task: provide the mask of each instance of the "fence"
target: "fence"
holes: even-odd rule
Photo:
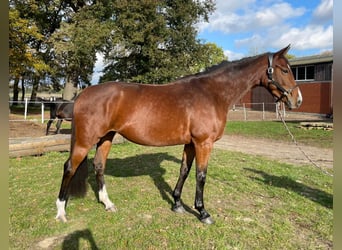
[[[279,113],[278,111],[279,109],[285,118],[286,113],[284,103],[243,103],[241,104],[235,104],[229,112],[227,117],[237,120],[268,120],[279,119]],[[39,119],[43,123],[50,118],[45,118],[45,112],[49,110],[45,104],[52,101],[41,101],[43,100],[35,101],[29,101],[26,97],[24,101],[9,101],[10,110],[14,103],[15,103],[22,107],[23,105],[23,109],[22,113],[24,117],[23,119],[11,119],[8,121],[36,121]],[[36,107],[34,114],[29,114],[29,107]],[[37,119],[37,108],[40,109],[40,116],[39,114]],[[67,103],[69,102],[54,101],[54,103]],[[33,119],[27,119],[30,115],[36,117]]]
[[[280,119],[279,114],[280,112],[285,118],[286,114],[286,111],[284,103],[243,103],[241,104],[234,104],[231,110],[229,111],[228,116],[229,119],[242,120],[246,121],[249,120],[267,120]]]
[[[29,101],[28,98],[25,98],[24,101],[9,101],[10,112],[11,112],[11,108],[16,109],[13,104],[18,104],[15,106],[18,106],[18,110],[21,110],[23,106],[22,116],[23,114],[24,118],[22,119],[9,119],[9,121],[37,121],[37,118],[32,119],[28,119],[29,115],[33,116],[37,116],[37,108],[41,109],[40,110],[40,119],[41,123],[45,123],[43,122],[50,119],[49,118],[51,117],[45,118],[45,112],[51,110],[44,104],[49,103],[69,103],[71,102],[55,101],[45,100],[33,101]],[[29,112],[29,107],[34,108],[34,113],[33,111]],[[21,113],[17,112],[15,113],[19,114]]]

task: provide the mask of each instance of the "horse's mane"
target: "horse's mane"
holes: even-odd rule
[[[218,64],[211,66],[207,68],[203,71],[185,76],[176,79],[176,81],[186,80],[191,78],[204,76],[208,76],[214,73],[219,72],[228,68],[235,68],[237,69],[241,67],[246,64],[248,64],[252,61],[259,57],[263,57],[266,53],[263,54],[261,54],[254,56],[246,57],[238,60],[230,61],[224,60]]]

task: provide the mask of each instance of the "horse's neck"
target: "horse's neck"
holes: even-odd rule
[[[263,64],[257,63],[257,60],[263,60],[260,58],[256,58],[254,62],[254,60],[243,62],[239,65],[235,63],[228,65],[223,69],[217,72],[215,76],[211,77],[210,88],[212,89],[214,95],[219,98],[221,102],[225,103],[227,109],[234,104],[246,94],[250,90],[254,87],[260,84],[261,77],[264,71],[263,69],[264,67],[266,71],[266,66],[259,66]]]

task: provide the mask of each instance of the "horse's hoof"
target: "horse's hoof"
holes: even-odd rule
[[[186,211],[183,206],[173,206],[172,211],[178,213],[185,213]]]
[[[201,218],[201,222],[208,225],[213,224],[214,224],[214,221],[210,216],[202,219]]]
[[[54,218],[58,221],[62,221],[60,222],[66,223],[67,221],[66,216],[64,215],[58,215]]]
[[[113,205],[114,206],[111,206],[107,208],[106,209],[107,212],[117,212],[117,208]]]

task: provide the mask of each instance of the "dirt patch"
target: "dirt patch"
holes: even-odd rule
[[[9,138],[26,137],[37,137],[44,136],[45,134],[46,129],[46,125],[38,121],[21,121],[23,120],[18,121],[19,117],[15,115],[10,115],[9,120]]]
[[[305,145],[295,144],[291,141],[286,142],[282,141],[282,142],[266,139],[254,138],[232,135],[225,135],[220,140],[215,143],[214,147],[231,151],[236,151],[249,154],[262,156],[282,162],[297,165],[312,165],[312,161],[319,167],[325,169],[329,169],[333,168],[333,149],[329,149],[310,146]]]
[[[28,137],[38,137],[45,136],[46,134],[46,124],[41,123],[40,116],[38,116],[32,120],[32,119],[28,120],[24,120],[22,115],[18,115],[10,114],[9,117],[9,138]],[[55,126],[55,122],[51,125],[50,129],[49,134],[54,134],[55,130],[56,130]],[[64,134],[69,134],[71,133],[70,129],[61,129],[61,133]]]

